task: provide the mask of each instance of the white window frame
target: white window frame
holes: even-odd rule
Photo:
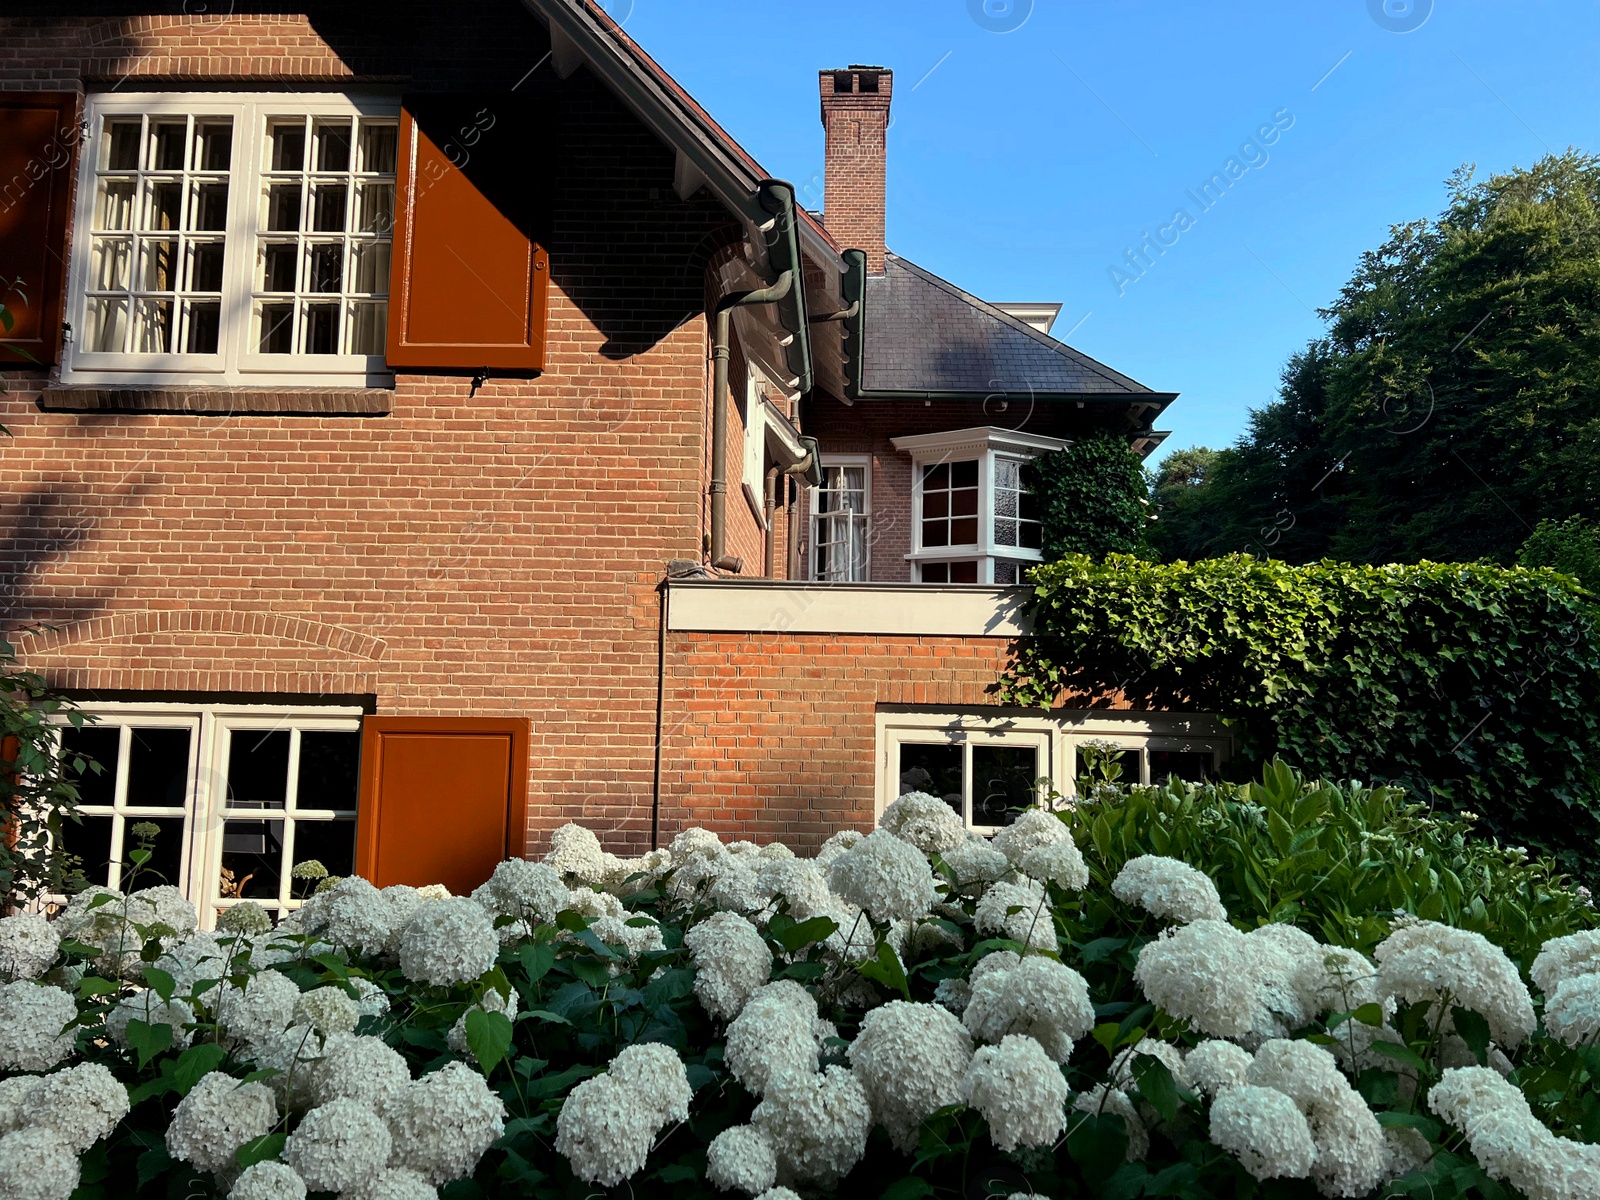
[[[883,711],[876,713],[876,775],[875,818],[899,795],[901,744],[990,745],[1032,746],[1040,749],[1041,775],[1066,804],[1075,801],[1078,749],[1085,743],[1109,744],[1138,753],[1139,778],[1125,777],[1123,783],[1150,783],[1149,750],[1167,750],[1212,754],[1215,766],[1229,759],[1233,741],[1219,719],[1205,714],[1059,710],[1048,714],[974,706],[965,708]],[[964,819],[975,832],[990,834],[997,828],[971,825],[971,750],[964,757]]]
[[[1068,448],[1070,441],[991,427],[974,428],[894,438],[892,442],[896,449],[911,455],[913,480],[909,548],[903,558],[912,565],[913,577],[920,582],[924,563],[974,562],[978,565],[976,584],[993,586],[996,559],[1015,561],[1024,566],[1042,561],[1041,550],[997,544],[994,537],[996,464],[1000,459],[1024,463],[1042,454]],[[978,461],[978,541],[967,545],[928,547],[922,546],[923,479],[926,467],[971,460]]]
[[[357,809],[299,810],[296,799],[301,731],[360,732],[363,710],[354,706],[191,704],[127,701],[82,703],[81,712],[102,718],[100,727],[122,723],[115,793],[117,815],[126,818],[112,827],[110,886],[119,887],[121,864],[127,854],[123,834],[129,823],[148,816],[185,817],[180,879],[160,881],[177,886],[197,909],[201,928],[213,928],[219,911],[240,901],[220,896],[225,820],[284,821],[283,863],[278,897],[245,896],[272,911],[287,913],[303,903],[292,895],[295,830],[299,820],[357,819]],[[191,730],[186,802],[183,810],[128,808],[120,802],[126,791],[132,727],[179,727]],[[232,809],[227,806],[228,756],[232,730],[271,731],[286,728],[291,732],[285,809]],[[85,806],[87,815],[114,815],[98,806]],[[66,718],[52,718],[52,723],[66,728]]]
[[[225,386],[392,386],[393,378],[383,355],[265,355],[254,351],[251,336],[256,254],[264,223],[260,196],[269,117],[321,116],[399,119],[398,99],[338,94],[258,93],[92,93],[86,103],[87,135],[81,141],[66,317],[74,333],[63,355],[61,382],[68,385]],[[98,189],[97,159],[106,118],[141,114],[156,116],[232,117],[234,129],[224,250],[224,272],[218,353],[212,354],[148,354],[91,352],[80,349],[79,337],[86,329],[88,280],[92,265],[92,229]]]
[[[830,468],[860,468],[863,473],[863,510],[860,515],[863,524],[861,575],[859,580],[852,579],[841,582],[867,582],[871,580],[872,522],[872,457],[867,454],[825,454],[820,457],[820,467],[825,472]],[[836,580],[823,580],[817,572],[817,554],[820,543],[819,538],[820,514],[818,510],[820,487],[809,487],[807,496],[808,530],[806,578],[824,582],[840,582]]]

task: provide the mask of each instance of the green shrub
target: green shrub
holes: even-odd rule
[[[1524,543],[1518,555],[1519,565],[1530,568],[1547,567],[1574,578],[1591,593],[1600,594],[1600,527],[1579,517],[1571,517],[1561,522],[1543,519]]]
[[[1155,564],[1117,555],[1100,564],[1075,556],[1033,571],[1032,633],[1019,641],[1000,691],[1005,702],[1049,707],[1065,692],[1098,699],[1119,692],[1135,705],[1218,713],[1237,732],[1241,770],[1278,756],[1316,778],[1368,780],[1401,786],[1428,805],[1479,812],[1492,835],[1557,855],[1563,869],[1594,879],[1600,835],[1600,629],[1586,595],[1552,572],[1474,564],[1367,567],[1330,563],[1299,567],[1237,555],[1194,563]]]
[[[1043,551],[1046,562],[1071,554],[1083,554],[1098,559],[1109,553],[1138,554],[1145,549],[1145,533],[1150,520],[1147,483],[1142,464],[1125,439],[1108,433],[1076,440],[1068,449],[1041,455],[1023,466],[1025,482],[1038,499],[1043,527]]]

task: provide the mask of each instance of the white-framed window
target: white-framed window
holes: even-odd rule
[[[62,374],[66,383],[365,385],[389,381],[384,357],[398,149],[398,103],[350,95],[123,93],[94,94],[88,99],[73,241],[67,318],[72,330]]]
[[[1022,482],[1022,465],[1037,455],[1067,447],[1067,441],[988,427],[895,438],[893,445],[913,458],[912,543],[906,557],[918,582],[1017,585],[1028,567],[1042,560],[1043,531],[1037,500]]]
[[[831,455],[821,459],[822,484],[810,491],[812,578],[819,581],[840,582],[863,582],[869,578],[871,491],[871,460],[867,455]]]
[[[1124,783],[1159,783],[1171,776],[1196,781],[1212,778],[1231,751],[1231,739],[1218,719],[1202,714],[1164,713],[1126,713],[1095,710],[1060,710],[1047,714],[968,706],[960,709],[879,711],[876,718],[878,814],[898,796],[916,790],[943,797],[971,829],[988,834],[1012,822],[1019,813],[1056,797],[1075,799],[1086,744],[1121,756]]]
[[[250,899],[277,915],[296,908],[315,882],[294,879],[293,866],[314,858],[332,875],[349,875],[354,869],[361,710],[350,708],[115,703],[82,705],[98,720],[79,729],[62,726],[62,747],[91,756],[104,769],[79,778],[81,823],[64,822],[63,844],[78,859],[89,882],[119,888],[172,884],[194,903],[204,927],[211,928],[220,909]],[[130,853],[144,846],[151,856],[136,872]]]

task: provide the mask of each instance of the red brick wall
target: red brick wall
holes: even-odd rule
[[[536,834],[572,817],[611,830],[614,846],[646,844],[651,806],[659,603],[655,588],[669,558],[700,558],[706,457],[707,333],[703,314],[706,264],[728,218],[705,194],[683,203],[672,192],[673,156],[583,70],[564,82],[550,72],[544,28],[513,0],[467,6],[319,4],[310,16],[54,18],[51,4],[0,22],[0,88],[108,87],[125,77],[147,87],[193,79],[242,83],[385,81],[393,88],[525,88],[557,100],[549,369],[536,380],[492,379],[473,394],[465,376],[401,375],[390,417],[226,417],[41,413],[35,404],[41,378],[12,372],[0,420],[15,436],[0,446],[0,598],[8,627],[48,621],[57,631],[22,642],[27,661],[69,688],[372,694],[383,714],[526,715],[533,719],[529,817]]]
[[[878,704],[914,704],[935,707],[992,704],[988,691],[1006,663],[1009,642],[1002,638],[778,634],[671,633],[667,639],[667,676],[664,703],[662,828],[665,836],[686,824],[703,823],[727,837],[774,840],[813,849],[838,829],[871,827],[874,817],[876,712]]]

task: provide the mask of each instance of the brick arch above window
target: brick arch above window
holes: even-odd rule
[[[227,610],[156,609],[108,614],[62,628],[25,633],[17,638],[22,656],[49,655],[92,643],[119,642],[154,635],[197,633],[289,642],[319,647],[356,658],[377,662],[388,648],[385,639],[340,626],[325,623],[297,614]]]

